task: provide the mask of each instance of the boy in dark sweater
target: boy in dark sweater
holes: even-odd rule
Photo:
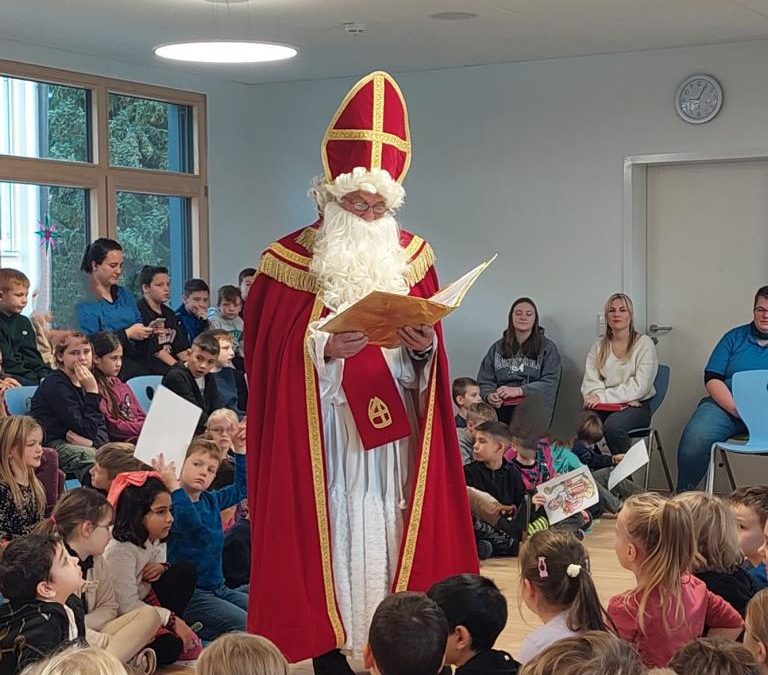
[[[210,298],[210,292],[208,284],[202,279],[193,278],[185,281],[182,297],[182,303],[177,309],[175,314],[185,332],[187,339],[190,343],[200,334],[208,330],[209,326],[207,315]]]
[[[140,283],[143,296],[138,302],[138,307],[143,323],[155,329],[153,335],[139,344],[140,350],[144,352],[148,369],[155,374],[164,375],[174,364],[187,361],[190,346],[185,330],[181,328],[174,312],[165,304],[170,296],[170,279],[167,267],[155,266],[144,266],[140,273]]]
[[[12,540],[7,546],[0,561],[0,591],[8,602],[0,606],[0,675],[13,675],[29,664],[42,659],[61,648],[73,643],[85,641],[84,608],[76,595],[83,586],[82,572],[76,557],[70,556],[59,537],[47,535],[28,535]]]
[[[162,385],[166,387],[181,397],[202,409],[202,413],[196,431],[197,435],[203,433],[208,417],[213,410],[220,407],[218,390],[214,376],[211,372],[216,365],[220,350],[218,340],[209,332],[203,332],[195,338],[189,353],[189,360],[185,363],[177,363],[163,376]]]
[[[21,385],[34,385],[39,383],[41,379],[52,371],[44,363],[37,346],[35,331],[30,320],[21,314],[27,304],[30,282],[24,273],[11,268],[1,268],[0,273],[0,350],[3,354],[3,367],[8,376],[15,378]]]
[[[209,332],[219,341],[220,350],[216,365],[212,371],[218,389],[220,406],[234,411],[240,421],[244,418],[247,405],[248,391],[244,373],[234,368],[233,361],[235,355],[232,337],[228,331],[221,329],[214,329]]]
[[[480,517],[478,513],[472,514],[479,557],[483,559],[495,555],[517,555],[519,545],[527,528],[530,512],[529,502],[521,475],[517,469],[503,457],[511,441],[508,428],[504,423],[489,421],[475,426],[475,443],[474,454],[475,460],[464,466],[465,478],[467,486],[490,495],[500,503],[500,514],[495,523],[488,523]]]
[[[427,591],[427,595],[442,609],[448,621],[449,631],[445,655],[446,666],[455,665],[457,675],[516,675],[520,665],[506,652],[493,649],[494,644],[506,624],[508,615],[506,599],[492,580],[482,576],[470,574],[463,574],[447,578],[435,584]]]

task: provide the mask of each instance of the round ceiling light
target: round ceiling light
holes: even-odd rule
[[[233,64],[240,63],[255,63],[277,61],[292,58],[298,53],[298,49],[289,45],[262,42],[233,40],[207,40],[172,43],[160,45],[154,48],[155,54],[163,58],[188,62]]]
[[[475,13],[462,11],[446,11],[430,14],[428,18],[443,20],[466,20],[476,18],[480,15]]]

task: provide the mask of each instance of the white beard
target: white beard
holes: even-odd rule
[[[399,229],[394,216],[386,215],[370,222],[345,210],[336,203],[329,203],[325,205],[323,221],[317,236],[309,269],[317,275],[322,289],[324,305],[335,311],[355,302],[375,290],[407,295],[409,287],[404,275],[407,263],[404,251],[399,242]]]

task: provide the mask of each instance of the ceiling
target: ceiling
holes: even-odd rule
[[[409,71],[728,42],[768,38],[768,0],[250,0],[233,4],[195,0],[0,0],[0,38],[24,42],[105,58],[197,72],[247,84],[356,75],[374,69]],[[298,57],[286,63],[241,66],[177,65],[160,60],[151,52],[154,45],[175,40],[204,37],[259,39],[292,44],[301,49]],[[478,18],[460,21],[430,19],[429,14],[448,11],[473,12]],[[343,22],[365,22],[368,32],[356,36],[345,33]]]

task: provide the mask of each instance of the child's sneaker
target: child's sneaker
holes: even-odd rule
[[[179,665],[186,665],[196,662],[203,650],[201,641],[198,639],[193,647],[182,652],[175,663]]]
[[[485,560],[493,556],[493,546],[491,542],[487,540],[483,539],[478,539],[476,543],[477,547],[478,557],[481,560]]]

